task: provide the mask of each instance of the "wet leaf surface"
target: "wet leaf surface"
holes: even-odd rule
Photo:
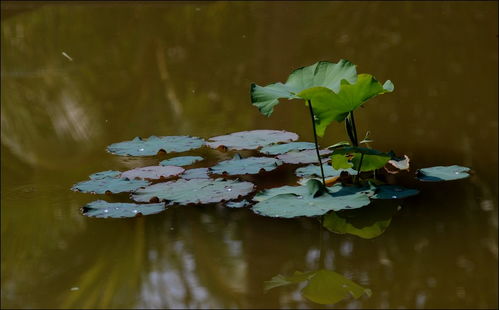
[[[405,198],[419,194],[419,190],[415,189],[410,189],[395,185],[381,185],[376,187],[376,193],[370,198],[375,199],[401,199]]]
[[[187,166],[203,160],[203,157],[199,156],[179,156],[181,157],[176,157],[161,161],[159,165],[166,166]]]
[[[321,177],[321,170],[319,166],[320,165],[309,165],[307,166],[298,168],[295,170],[295,174],[299,177],[306,177],[304,178],[313,177]],[[352,169],[338,169],[340,170],[334,169],[331,165],[327,164],[323,164],[324,175],[326,178],[340,176],[341,172],[345,171],[349,173],[351,175],[356,175],[357,173],[358,172]]]
[[[263,147],[259,152],[268,155],[277,155],[284,154],[291,151],[299,151],[304,150],[315,149],[315,145],[314,143],[306,142],[289,142],[291,143],[277,144],[271,145]]]
[[[197,168],[193,169],[189,169],[184,171],[184,172],[180,177],[187,180],[194,179],[210,179],[210,177],[208,174],[209,169],[207,168]]]
[[[246,150],[257,149],[261,147],[276,143],[294,141],[298,139],[298,135],[294,133],[285,131],[275,130],[254,130],[248,131],[238,132],[226,135],[210,138],[206,144],[210,147],[216,149],[221,147],[233,150]]]
[[[443,181],[447,181],[461,179],[469,177],[470,168],[460,166],[456,165],[450,166],[438,166],[427,168],[419,169],[416,174],[418,179],[422,181],[436,182]]]
[[[179,175],[185,171],[183,168],[174,166],[149,166],[147,167],[143,167],[130,170],[126,171],[121,174],[121,178],[134,179],[156,180],[163,179],[171,178],[171,177]]]
[[[302,151],[295,151],[289,152],[285,154],[278,155],[277,158],[285,163],[292,164],[305,164],[318,163],[317,155],[315,150],[306,150]],[[332,152],[329,150],[320,150],[320,155],[323,156],[330,154]],[[327,158],[321,158],[322,163],[326,163],[331,159],[326,157]]]
[[[149,215],[159,213],[165,210],[166,208],[164,203],[147,204],[125,203],[110,203],[103,200],[100,200],[89,203],[82,207],[82,211],[83,215],[90,217],[103,218],[129,218],[144,215],[142,216]]]
[[[139,190],[132,194],[132,200],[139,202],[162,201],[169,203],[184,205],[191,204],[206,204],[238,199],[249,194],[254,191],[254,186],[252,183],[233,180],[224,180],[220,179],[195,179],[187,180],[183,179],[162,183],[155,184]]]
[[[201,138],[188,136],[166,136],[160,137],[153,136],[143,139],[144,138],[137,137],[132,140],[112,144],[107,147],[108,152],[116,155],[129,156],[154,156],[158,154],[158,152],[163,151],[167,153],[176,152],[183,152],[199,148],[204,145],[205,141]]]
[[[234,175],[257,174],[263,171],[271,171],[275,169],[283,163],[279,160],[274,158],[264,157],[258,157],[238,158],[236,157],[230,160],[223,161],[214,166],[209,169],[209,173],[221,175],[222,174]]]
[[[115,193],[130,192],[142,187],[146,186],[150,184],[148,181],[142,180],[134,180],[124,179],[116,177],[93,174],[94,178],[87,181],[80,182],[76,184],[71,188],[72,190],[87,193],[104,194],[108,192],[111,193]],[[95,175],[98,175],[98,178],[95,178]],[[115,175],[114,174],[107,174],[109,175]]]

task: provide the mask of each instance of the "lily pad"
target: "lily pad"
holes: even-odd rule
[[[82,211],[83,215],[90,217],[103,218],[129,218],[144,215],[149,215],[159,213],[165,210],[166,208],[164,203],[146,204],[124,203],[110,203],[103,200],[99,200],[89,203],[82,207]]]
[[[250,205],[251,204],[250,202],[246,200],[241,200],[243,201],[230,201],[225,204],[226,207],[233,208],[242,208]]]
[[[233,180],[213,179],[190,179],[192,180],[179,179],[179,180],[155,184],[139,190],[132,194],[132,200],[139,202],[164,201],[168,203],[175,203],[183,205],[192,204],[206,204],[238,199],[240,197],[245,196],[254,191],[254,186],[252,183]]]
[[[243,174],[257,174],[263,171],[271,171],[275,169],[283,163],[279,160],[274,158],[264,157],[258,157],[238,158],[236,157],[230,160],[223,161],[214,166],[208,169],[211,174],[245,175]]]
[[[226,135],[210,138],[206,144],[212,148],[226,148],[232,150],[247,150],[256,149],[270,144],[282,142],[290,142],[298,139],[298,135],[291,132],[275,130],[254,130],[248,131],[238,132]]]
[[[321,177],[321,170],[319,165],[309,165],[307,166],[298,168],[295,170],[295,174],[299,177]],[[352,169],[334,169],[331,165],[325,164],[323,164],[324,175],[326,178],[330,177],[334,177],[338,176],[344,171],[348,172],[351,175],[356,175],[357,173],[358,172]]]
[[[181,157],[176,157],[161,161],[159,165],[166,166],[187,166],[203,160],[203,157],[199,156],[179,156]]]
[[[166,179],[175,176],[179,175],[184,172],[184,168],[173,166],[149,166],[147,167],[143,167],[130,170],[126,171],[121,174],[121,178],[134,179],[142,179],[151,180]]]
[[[201,138],[188,136],[166,136],[160,137],[152,136],[145,139],[137,137],[130,141],[126,141],[112,144],[107,147],[108,152],[116,155],[127,156],[154,156],[158,154],[158,152],[163,151],[167,153],[176,152],[183,152],[198,148],[204,145],[205,141]]]
[[[196,169],[191,169],[185,170],[183,174],[180,177],[187,180],[194,179],[210,179],[210,177],[208,174],[208,168],[194,168]]]
[[[395,185],[381,185],[376,187],[376,193],[370,198],[375,199],[401,199],[405,198],[419,194],[419,190],[415,189],[410,189]]]
[[[443,181],[447,181],[461,179],[469,177],[470,168],[460,166],[456,165],[450,166],[439,166],[427,168],[419,169],[416,174],[418,179],[422,181],[436,182]]]
[[[315,145],[314,143],[306,142],[290,142],[290,143],[270,145],[262,148],[260,152],[267,155],[278,155],[286,153],[292,151],[297,151],[304,150],[315,149]]]
[[[315,150],[305,150],[303,151],[294,151],[283,154],[277,156],[277,158],[285,163],[292,164],[305,164],[318,163],[317,155]],[[327,150],[320,150],[320,154],[321,156],[330,154],[333,151]],[[330,161],[330,158],[321,158],[321,162],[324,163]]]
[[[87,181],[80,182],[76,184],[71,188],[72,190],[87,193],[103,194],[108,193],[115,193],[130,192],[145,186],[149,185],[150,183],[144,180],[132,180],[109,176],[105,177],[100,177],[96,178],[94,173],[94,178]]]
[[[120,176],[122,172],[121,171],[107,170],[109,171],[104,171],[95,173],[89,176],[90,179],[100,179],[110,177],[118,177]]]

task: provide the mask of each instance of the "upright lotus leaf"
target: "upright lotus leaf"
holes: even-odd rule
[[[194,179],[210,179],[210,177],[208,174],[209,169],[207,168],[194,168],[196,169],[191,169],[185,170],[183,174],[180,177],[187,180]]]
[[[285,163],[292,164],[309,164],[318,162],[316,150],[305,150],[303,151],[293,151],[283,154],[277,156],[277,160],[278,159]],[[327,150],[320,150],[319,152],[321,156],[329,155],[333,151]],[[327,162],[331,159],[327,158],[322,158],[321,161],[323,163]]]
[[[199,156],[179,156],[181,157],[176,157],[161,161],[159,165],[166,166],[187,166],[203,160],[203,157]]]
[[[100,179],[110,177],[118,177],[120,176],[122,172],[118,171],[110,170],[106,171],[104,171],[95,173],[89,176],[90,179]]]
[[[127,156],[154,156],[158,154],[158,152],[163,151],[167,153],[176,152],[183,152],[198,148],[204,145],[205,141],[201,138],[188,136],[167,136],[161,137],[151,136],[151,137],[144,139],[137,137],[130,141],[126,141],[112,144],[107,147],[108,152],[116,155]]]
[[[343,147],[334,150],[331,157],[332,163],[333,168],[338,169],[344,169],[351,168],[358,170],[359,164],[361,163],[361,171],[369,171],[376,170],[385,166],[387,162],[392,158],[391,154],[382,152],[377,150],[368,148],[360,147]]]
[[[333,63],[325,61],[321,61],[309,66],[300,68],[293,71],[284,84],[280,83],[271,84],[264,87],[252,84],[250,91],[252,104],[258,108],[260,112],[266,116],[270,116],[275,106],[279,103],[279,99],[304,99],[296,94],[310,88],[320,86],[330,89],[334,91],[338,91],[342,80],[344,79],[353,83],[357,80],[357,75],[355,65],[346,60],[341,59],[338,63]]]
[[[90,217],[103,218],[127,218],[139,216],[144,215],[149,215],[159,213],[165,210],[166,208],[164,203],[145,204],[127,203],[110,203],[103,200],[100,200],[89,203],[82,207],[82,211],[83,215]]]
[[[317,165],[309,165],[307,166],[298,168],[295,170],[295,174],[299,177],[320,177],[321,175],[321,170],[319,166]],[[348,172],[351,175],[356,175],[357,173],[358,172],[352,169],[334,169],[331,165],[327,164],[323,164],[322,167],[323,165],[324,174],[325,178],[335,177],[338,176],[344,171]]]
[[[223,161],[214,166],[208,169],[211,174],[215,174],[222,175],[220,174],[236,175],[253,174],[257,174],[263,171],[271,171],[275,169],[283,163],[279,160],[274,158],[264,157],[258,157],[238,158],[236,157],[230,160]]]
[[[290,143],[270,145],[262,148],[259,152],[268,155],[277,155],[284,154],[291,151],[295,151],[308,150],[315,149],[315,145],[314,143],[306,142],[290,142]]]
[[[381,185],[376,187],[376,193],[370,198],[375,199],[401,199],[405,198],[419,194],[419,190],[415,189],[410,189],[395,185]]]
[[[439,166],[427,168],[419,169],[416,174],[418,179],[422,181],[436,182],[443,181],[447,181],[461,179],[469,177],[470,168],[460,166],[456,165],[450,166]]]
[[[71,188],[73,191],[77,191],[87,193],[103,194],[108,193],[115,193],[130,192],[142,187],[149,185],[150,183],[146,181],[142,180],[124,179],[116,177],[111,176],[95,178],[95,173],[94,178],[87,181],[80,182],[76,184]]]
[[[243,200],[241,201],[230,201],[225,204],[226,207],[233,208],[242,208],[250,205],[250,202],[247,200]]]
[[[298,139],[298,135],[294,133],[281,130],[254,130],[250,131],[238,132],[226,135],[210,138],[206,144],[210,147],[215,149],[220,148],[226,148],[230,150],[250,150],[255,149],[272,144],[277,143],[296,141]]]
[[[153,180],[166,179],[175,176],[179,175],[184,172],[185,169],[175,166],[149,166],[147,167],[136,168],[131,170],[126,171],[121,174],[121,178],[134,179],[140,179]]]
[[[304,90],[297,95],[306,100],[310,100],[313,107],[317,132],[318,136],[323,136],[328,125],[334,121],[341,122],[346,118],[349,112],[353,111],[369,99],[378,95],[393,91],[393,84],[387,80],[383,86],[370,74],[359,74],[356,81],[350,82],[342,79],[339,91],[335,91],[325,87],[316,87]]]
[[[192,180],[179,179],[179,180],[155,184],[136,191],[132,196],[133,200],[139,202],[164,201],[168,203],[184,205],[191,204],[203,204],[214,203],[231,200],[235,200],[241,197],[249,194],[254,191],[254,185],[249,182],[245,182],[234,180],[212,179],[190,179]]]
[[[321,270],[306,272],[295,271],[293,275],[289,276],[278,275],[272,278],[271,280],[264,283],[264,287],[266,291],[278,287],[290,285],[308,281],[307,285],[303,288],[302,293],[304,297],[313,302],[321,304],[334,304],[350,297],[359,298],[363,295],[371,296],[372,294],[371,290],[363,287],[343,276],[331,270],[321,269]]]

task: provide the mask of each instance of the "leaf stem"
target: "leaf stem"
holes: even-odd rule
[[[351,122],[351,124],[353,131],[353,135],[355,140],[354,142],[354,146],[358,146],[358,139],[356,127],[355,123],[354,114],[352,110],[349,114]]]
[[[313,130],[315,146],[316,151],[319,164],[321,172],[322,180],[324,186],[326,186],[325,177],[321,160],[318,144],[318,142],[316,130],[315,119],[312,104],[310,100],[307,100],[311,117]]]
[[[360,159],[359,164],[356,170],[357,170],[357,173],[354,179],[354,183],[357,184],[358,182],[359,176],[361,172],[361,168],[363,159],[364,158],[364,154],[361,154],[361,158]]]

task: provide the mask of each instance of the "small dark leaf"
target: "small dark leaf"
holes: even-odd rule
[[[452,166],[439,166],[427,168],[419,169],[416,174],[419,180],[424,181],[436,182],[441,181],[447,181],[461,179],[469,177],[470,168],[454,165]]]

